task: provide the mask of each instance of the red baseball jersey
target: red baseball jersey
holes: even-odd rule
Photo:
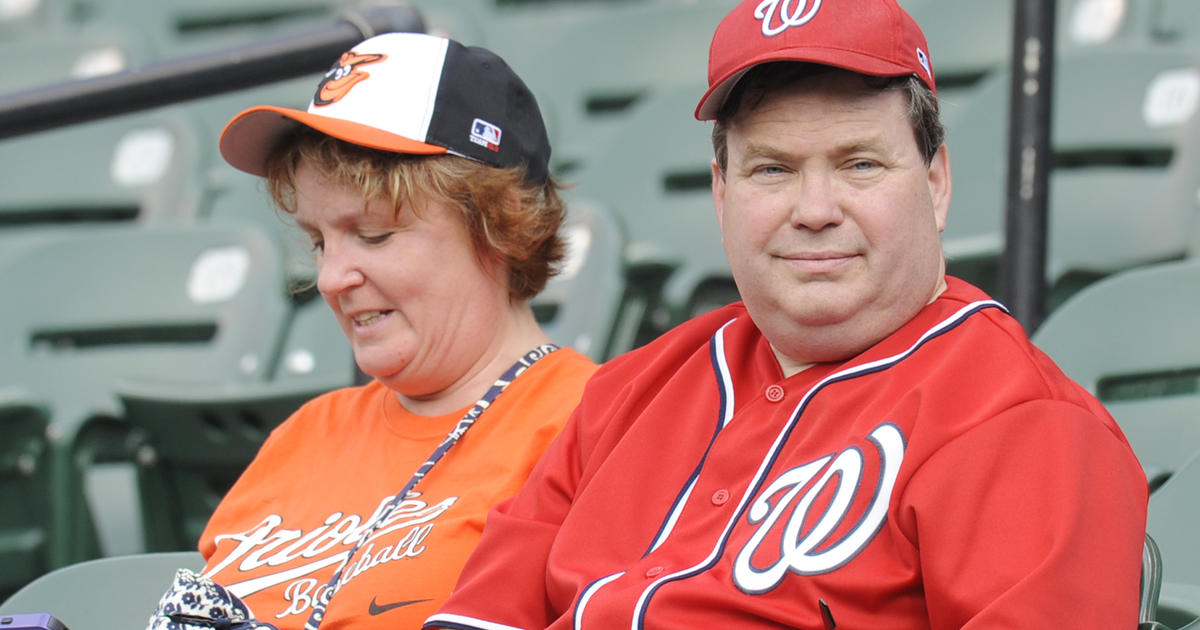
[[[1147,497],[1146,477],[1117,425],[1094,398],[1058,370],[1000,305],[961,280],[950,278],[948,290],[897,332],[845,363],[817,365],[785,379],[771,349],[740,303],[695,319],[641,349],[610,362],[591,379],[580,406],[518,495],[495,509],[453,595],[425,626],[501,630],[516,628],[886,628],[890,630],[970,628],[1131,627],[1135,624]]]

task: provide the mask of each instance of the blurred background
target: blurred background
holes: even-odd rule
[[[302,402],[324,391],[361,381],[344,337],[311,285],[315,275],[306,243],[272,207],[260,181],[224,165],[215,141],[228,118],[257,103],[304,107],[336,52],[300,63],[300,55],[276,57],[278,77],[235,78],[234,66],[266,43],[324,41],[336,25],[353,40],[369,5],[352,0],[0,0],[0,527],[0,599],[53,568],[96,557],[193,548],[208,515],[270,430]],[[1165,552],[1164,606],[1177,622],[1200,615],[1200,553],[1189,537],[1200,496],[1184,474],[1200,444],[1200,157],[1200,3],[1195,0],[1058,0],[1054,11],[1052,104],[1044,284],[1045,319],[1030,327],[1036,342],[1108,405],[1125,429],[1155,490],[1150,524]],[[641,344],[690,316],[737,299],[711,209],[709,126],[691,117],[705,84],[708,38],[733,3],[727,0],[415,0],[369,6],[396,12],[390,22],[488,47],[502,55],[535,92],[550,130],[555,175],[569,186],[571,257],[534,307],[555,339],[601,361]],[[1002,296],[1012,72],[1014,0],[901,0],[927,33],[951,155],[955,191],[944,242],[951,272]],[[102,99],[38,100],[64,86],[110,85],[151,68],[159,78],[138,90]],[[230,63],[229,86],[215,94],[180,78],[216,54]],[[183,91],[196,98],[159,105],[156,96]],[[41,123],[10,115],[14,109],[41,115]]]

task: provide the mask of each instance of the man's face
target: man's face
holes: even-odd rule
[[[944,146],[928,166],[920,153],[906,114],[908,98],[902,90],[870,90],[859,76],[839,71],[817,74],[789,88],[770,93],[759,103],[746,105],[728,124],[728,165],[722,174],[714,163],[713,197],[725,248],[737,284],[752,318],[770,341],[787,373],[813,362],[837,361],[855,355],[900,327],[944,289],[944,266],[938,234],[944,229],[950,194],[950,172]]]

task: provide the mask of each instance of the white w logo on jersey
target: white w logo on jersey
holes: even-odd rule
[[[857,555],[876,535],[885,521],[892,492],[905,451],[905,437],[894,424],[883,424],[872,431],[869,437],[880,453],[880,479],[875,487],[862,487],[864,460],[862,451],[853,447],[786,471],[771,483],[750,506],[747,520],[758,528],[736,558],[733,571],[734,582],[744,591],[757,594],[769,591],[779,585],[789,571],[808,575],[829,572],[843,565]],[[872,494],[870,506],[848,534],[828,548],[818,551],[845,520],[856,498],[863,492]],[[778,559],[766,567],[755,567],[752,561],[770,532],[792,508],[780,538]],[[835,478],[837,483],[832,500],[814,526],[806,532],[801,530],[815,501]]]
[[[755,17],[762,22],[762,32],[764,36],[769,37],[776,35],[791,27],[804,25],[812,19],[820,8],[822,0],[795,0],[796,4],[792,7],[792,0],[763,0],[757,7],[755,11]]]

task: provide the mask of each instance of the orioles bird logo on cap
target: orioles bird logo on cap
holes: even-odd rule
[[[324,76],[318,87],[313,99],[314,105],[322,106],[334,103],[344,97],[354,85],[369,77],[369,73],[357,69],[361,66],[379,62],[386,59],[386,55],[380,54],[361,54],[351,51],[342,54],[339,60]]]

